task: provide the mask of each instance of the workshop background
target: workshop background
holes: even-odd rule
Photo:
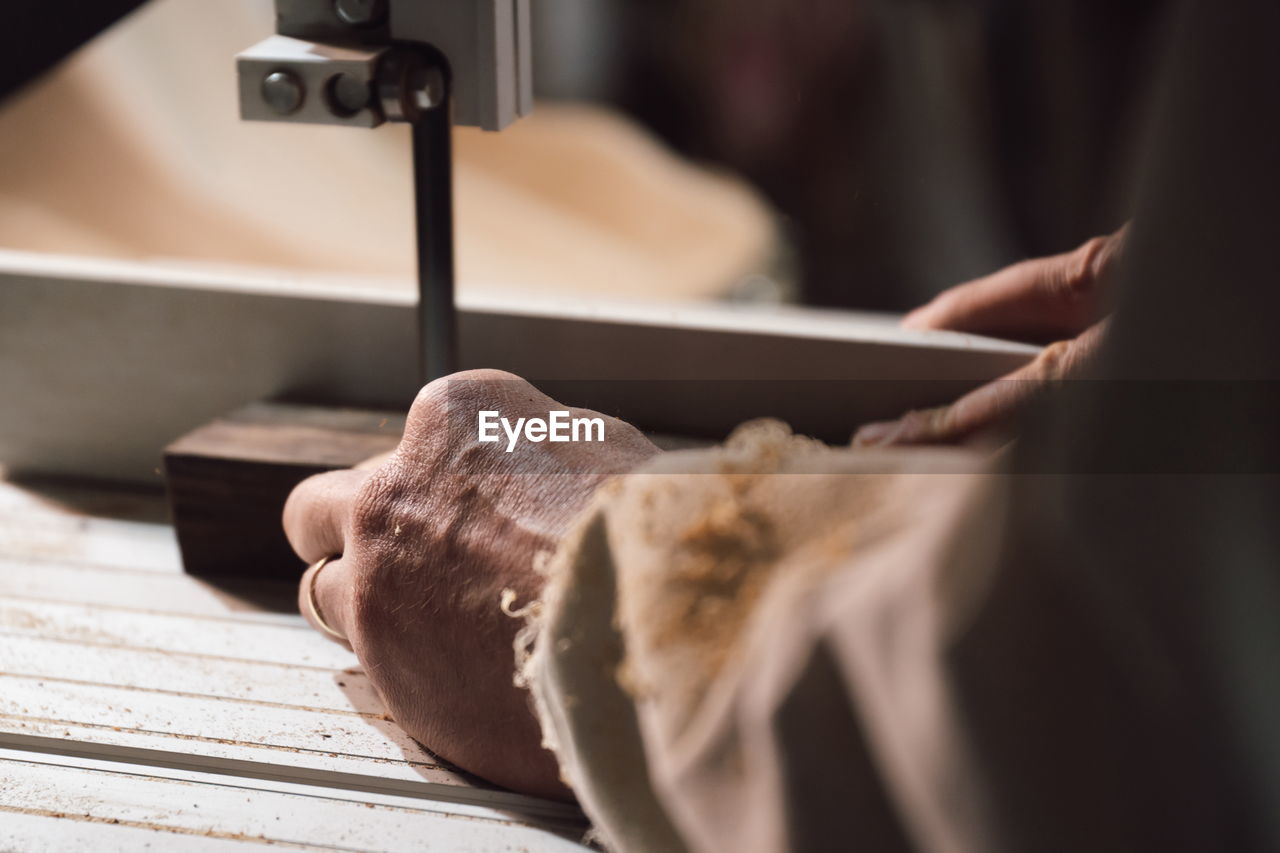
[[[892,0],[535,0],[536,117],[499,136],[458,130],[458,229],[461,290],[662,300],[733,299],[903,310],[956,283],[1025,257],[1065,250],[1126,220],[1125,175],[1141,124],[1152,38],[1164,24],[1163,0],[1130,3]],[[0,109],[0,246],[47,252],[356,275],[379,287],[412,289],[414,270],[407,128],[385,127],[376,132],[239,122],[231,58],[271,29],[271,0],[153,0],[45,76],[9,97]],[[63,0],[5,30],[11,48],[41,40],[20,23],[53,14]]]

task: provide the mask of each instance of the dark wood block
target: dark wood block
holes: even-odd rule
[[[351,467],[372,456],[394,450],[403,434],[404,415],[400,413],[263,403],[255,404],[214,421],[173,442],[164,452],[164,466],[172,515],[186,572],[195,575],[296,579],[304,567],[288,545],[281,526],[281,513],[290,491],[304,479],[317,473]]]

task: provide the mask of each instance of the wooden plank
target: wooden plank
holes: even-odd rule
[[[282,530],[281,517],[289,493],[303,480],[315,474],[351,467],[397,448],[406,419],[401,413],[259,402],[213,420],[170,444],[164,451],[164,469],[172,515],[186,572],[196,576],[240,576],[296,580],[304,570]]]
[[[313,788],[307,786],[225,779],[207,774],[115,764],[109,762],[30,755],[6,751],[0,754],[0,815],[22,815],[151,830],[172,835],[328,849],[378,851],[466,850],[507,851],[580,851],[582,846],[549,830],[491,810]],[[567,835],[568,827],[555,827]]]

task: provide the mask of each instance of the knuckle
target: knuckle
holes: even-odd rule
[[[358,513],[371,520],[387,520],[393,516],[397,508],[403,505],[410,497],[413,490],[413,472],[397,466],[370,477],[357,495],[356,503],[359,509]]]
[[[1093,294],[1104,273],[1109,252],[1109,239],[1105,237],[1094,237],[1068,256],[1062,277],[1056,283],[1062,297],[1076,299]]]
[[[386,474],[378,474],[370,477],[355,495],[351,507],[349,519],[351,541],[366,547],[382,538],[388,528],[394,524],[395,509],[400,498],[400,490],[397,478]]]
[[[323,474],[314,474],[299,482],[290,492],[286,500],[284,511],[285,519],[289,518],[297,513],[306,496],[316,488],[318,479],[324,476]]]
[[[1070,373],[1074,368],[1076,351],[1072,341],[1058,341],[1046,347],[1036,359],[1037,369],[1040,378],[1051,380],[1062,378]]]
[[[304,528],[310,499],[321,490],[325,474],[321,473],[310,476],[299,483],[292,489],[286,499],[281,516],[283,526],[286,534],[292,543],[296,544],[295,539]]]
[[[417,394],[409,412],[408,418],[410,422],[420,422],[431,419],[442,409],[447,406],[450,392],[450,383],[453,377],[444,377],[435,380],[422,387]]]
[[[952,409],[948,406],[909,411],[901,420],[901,436],[903,440],[913,443],[935,440],[946,437],[951,432],[952,418]]]
[[[450,410],[465,411],[490,405],[496,401],[506,399],[519,392],[533,389],[527,381],[509,372],[492,369],[477,369],[459,372],[433,381],[419,391],[409,412],[409,420],[414,423],[435,423],[447,418]]]
[[[936,296],[926,307],[925,317],[929,325],[935,327],[944,325],[952,320],[957,315],[961,313],[967,298],[967,289],[970,285],[964,284],[949,289]]]
[[[415,453],[429,452],[450,434],[450,427],[459,417],[465,405],[463,388],[451,376],[434,381],[423,388],[417,396],[408,414],[401,449],[411,447]]]
[[[521,377],[506,371],[495,369],[474,369],[460,372],[451,377],[455,379],[476,382],[515,382],[527,384]]]

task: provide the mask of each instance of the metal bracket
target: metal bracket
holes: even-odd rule
[[[377,95],[380,60],[398,47],[431,48],[438,54],[439,73],[448,74],[453,106],[452,123],[498,131],[532,110],[531,30],[529,0],[276,0],[277,34],[238,56],[242,118],[246,119],[372,127],[398,116],[382,109]]]
[[[330,124],[372,128],[385,122],[387,118],[376,96],[379,64],[391,48],[340,47],[314,43],[278,35],[270,37],[237,57],[240,92],[241,117],[245,120],[284,121],[312,124]]]

